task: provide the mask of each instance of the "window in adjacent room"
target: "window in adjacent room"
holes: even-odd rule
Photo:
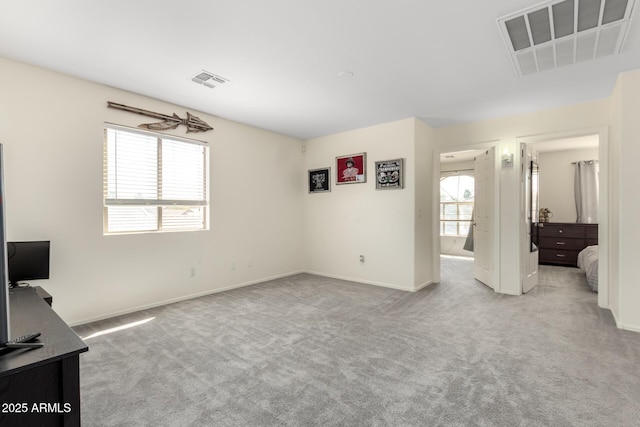
[[[103,181],[104,193],[104,234],[144,232],[202,230],[208,229],[208,148],[204,142],[197,141],[110,125],[105,128]]]
[[[440,234],[446,236],[466,236],[471,225],[474,199],[474,192],[475,182],[473,176],[465,175],[452,175],[448,176],[442,176],[440,182]]]

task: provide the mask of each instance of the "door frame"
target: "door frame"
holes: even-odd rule
[[[494,212],[493,223],[493,274],[493,290],[500,293],[500,227],[500,199],[499,186],[500,182],[499,167],[500,163],[499,154],[499,140],[492,140],[490,141],[465,145],[458,145],[451,147],[444,147],[434,148],[433,164],[432,189],[433,198],[432,215],[433,256],[432,260],[433,282],[438,284],[441,280],[440,257],[441,246],[440,241],[440,177],[441,173],[440,160],[440,155],[444,153],[451,153],[474,150],[488,150],[494,147],[494,193],[493,208]]]
[[[600,167],[599,182],[598,243],[599,248],[598,295],[598,306],[602,308],[609,308],[610,301],[609,288],[609,270],[610,266],[609,249],[609,157],[608,153],[609,147],[608,137],[609,128],[605,126],[594,128],[578,129],[569,131],[520,137],[516,137],[516,142],[528,144],[545,141],[569,138],[592,135],[597,135],[599,142],[599,163]]]

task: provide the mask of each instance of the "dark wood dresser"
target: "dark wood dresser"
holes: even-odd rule
[[[10,310],[11,336],[17,337],[33,332],[42,332],[38,340],[44,347],[33,349],[17,349],[12,351],[4,350],[0,355],[0,426],[24,427],[39,426],[81,426],[79,355],[89,350],[87,346],[78,336],[55,312],[50,306],[51,296],[41,288],[22,287],[11,289],[9,294]]]
[[[587,246],[598,244],[598,224],[556,223],[539,223],[537,227],[537,243],[539,250],[539,264],[549,264],[571,266],[577,266],[577,261],[578,253]]]

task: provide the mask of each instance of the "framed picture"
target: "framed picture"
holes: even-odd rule
[[[359,153],[345,156],[336,157],[336,171],[337,169],[336,180],[337,184],[363,183],[366,182],[366,153]]]
[[[400,189],[404,188],[404,176],[403,159],[395,159],[391,160],[379,161],[375,162],[376,180],[376,189]]]
[[[319,169],[308,170],[309,193],[330,192],[330,168],[321,168]]]

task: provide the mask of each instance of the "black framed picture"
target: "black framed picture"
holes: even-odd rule
[[[330,192],[330,175],[331,167],[328,168],[323,168],[310,170],[308,171],[309,189],[309,193]]]
[[[393,160],[379,161],[375,162],[376,178],[376,189],[400,189],[404,188],[404,174],[403,159],[395,159]]]

